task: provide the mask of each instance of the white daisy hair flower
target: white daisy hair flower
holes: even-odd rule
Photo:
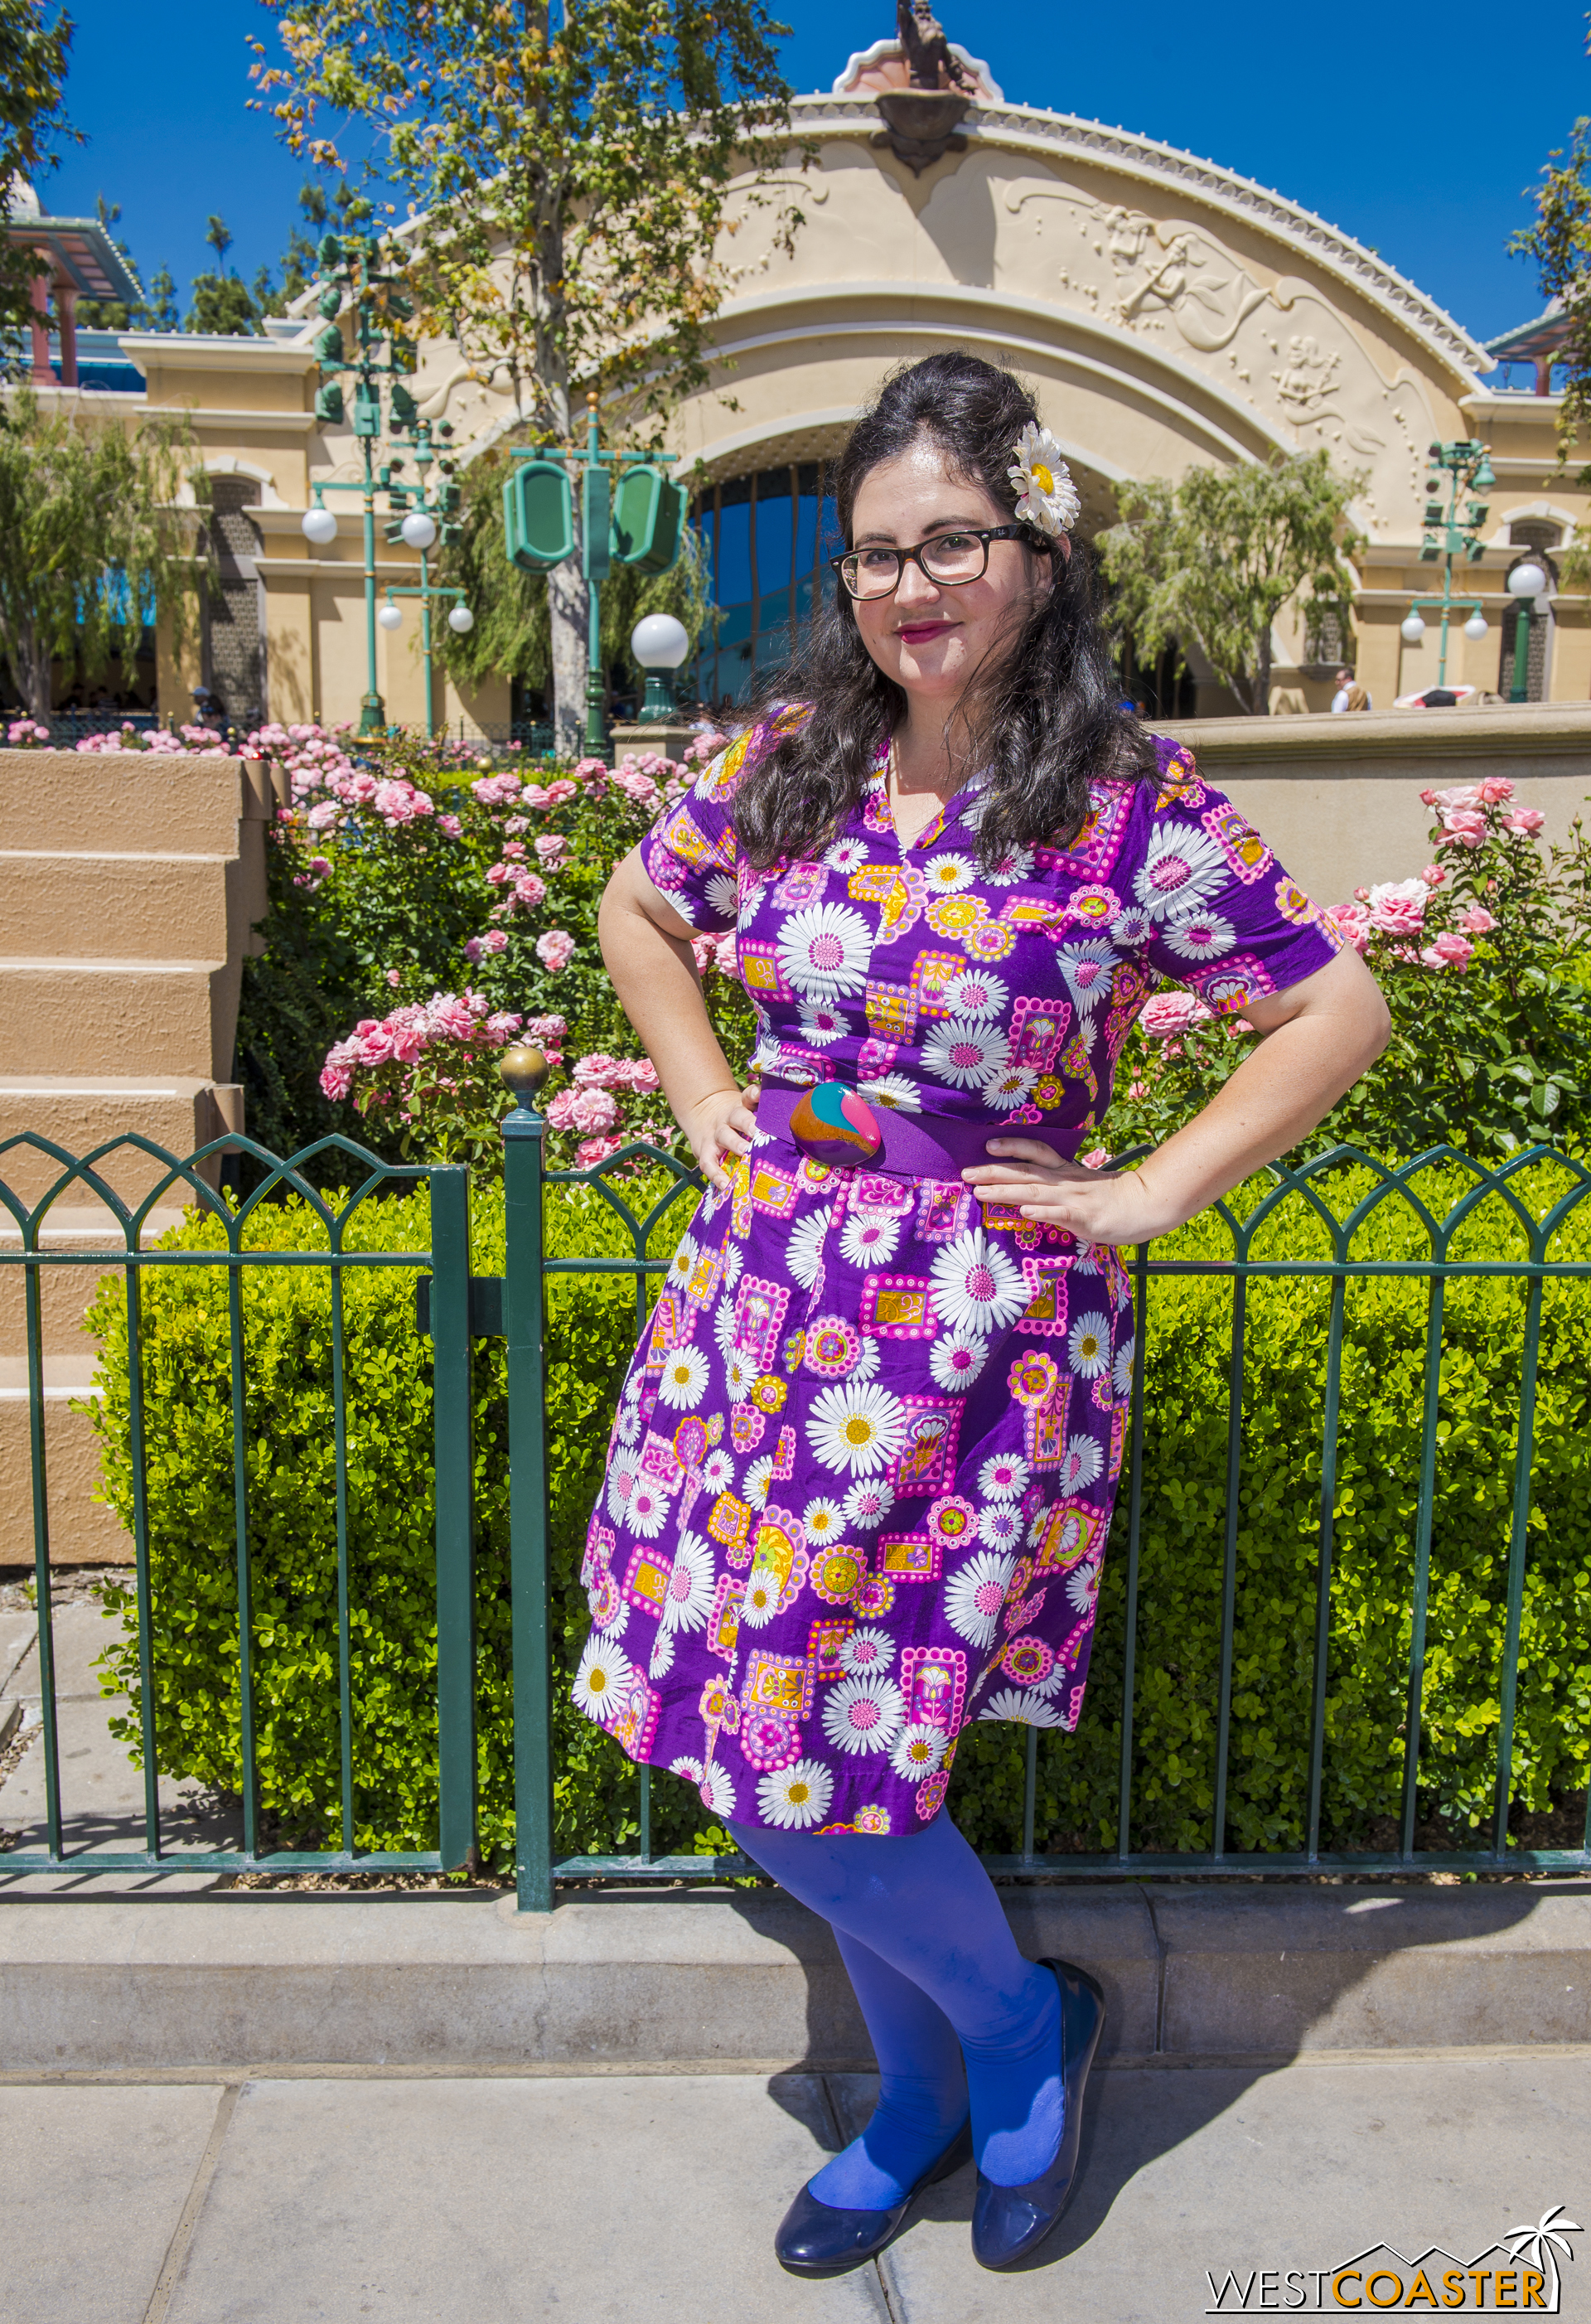
[[[1006,473],[1018,494],[1016,516],[1053,540],[1069,532],[1081,513],[1081,500],[1058,443],[1047,429],[1031,422],[1025,426],[1013,448],[1013,463]]]

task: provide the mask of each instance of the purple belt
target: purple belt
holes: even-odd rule
[[[1086,1133],[1078,1129],[1046,1126],[1037,1130],[1002,1118],[976,1121],[944,1115],[909,1115],[885,1106],[856,1105],[855,1093],[847,1088],[843,1094],[852,1102],[847,1111],[860,1117],[858,1131],[823,1137],[809,1126],[806,1133],[792,1121],[812,1093],[764,1082],[757,1107],[758,1129],[832,1167],[858,1166],[901,1177],[957,1179],[965,1167],[996,1159],[987,1153],[987,1142],[993,1138],[1036,1136],[1064,1158],[1074,1158]]]

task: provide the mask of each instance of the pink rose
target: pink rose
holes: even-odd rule
[[[592,1089],[575,1093],[571,1108],[572,1126],[585,1134],[604,1133],[612,1131],[619,1120],[619,1107],[610,1090]]]
[[[471,784],[472,796],[485,806],[507,805],[520,798],[522,787],[520,777],[510,772],[484,777]]]
[[[1483,805],[1498,804],[1512,798],[1515,786],[1512,779],[1494,776],[1484,779],[1478,787],[1478,802]]]
[[[339,808],[334,801],[321,801],[309,809],[306,819],[308,828],[317,831],[325,831],[335,827],[339,818]]]
[[[533,908],[540,906],[546,899],[547,890],[544,881],[535,873],[527,872],[519,873],[514,883],[514,893],[519,902],[525,907]]]
[[[597,756],[587,756],[577,761],[573,770],[573,775],[576,785],[600,779],[605,783],[610,773],[605,761]]]
[[[1461,972],[1468,966],[1474,956],[1474,947],[1466,937],[1456,933],[1447,932],[1436,937],[1431,945],[1421,949],[1420,957],[1424,964],[1433,969],[1450,965]]]
[[[540,784],[528,781],[522,786],[520,796],[524,803],[539,809],[546,809],[553,804],[548,791]]]
[[[1343,939],[1361,954],[1365,954],[1368,945],[1370,929],[1362,908],[1358,904],[1349,903],[1334,907],[1323,916],[1333,926]]]
[[[500,886],[507,882],[512,876],[511,866],[505,862],[499,862],[490,866],[484,875],[486,881],[494,886]]]
[[[528,1040],[542,1046],[562,1040],[567,1031],[566,1021],[563,1017],[554,1014],[547,1014],[530,1019],[523,1028]]]
[[[508,932],[501,928],[492,928],[483,935],[467,939],[464,948],[466,958],[474,964],[477,964],[483,957],[500,953],[505,949],[509,941]]]
[[[1494,929],[1497,924],[1493,915],[1483,907],[1472,903],[1460,917],[1458,927],[1469,936],[1485,935]]]
[[[566,778],[557,778],[547,788],[547,799],[552,805],[559,805],[579,795],[579,784]]]
[[[1414,879],[1398,882],[1381,882],[1370,888],[1365,913],[1370,927],[1386,934],[1408,936],[1421,933],[1428,892],[1423,880]]]
[[[535,947],[538,957],[551,973],[557,974],[566,968],[576,949],[575,939],[566,931],[555,928],[545,932],[538,940]]]
[[[1158,993],[1146,1003],[1138,1019],[1141,1030],[1148,1038],[1163,1039],[1184,1031],[1193,1023],[1210,1018],[1213,1013],[1197,996],[1190,992]]]
[[[1111,1157],[1108,1149],[1097,1146],[1088,1153],[1079,1157],[1081,1167],[1092,1169],[1101,1168],[1109,1163]]]
[[[1442,817],[1443,835],[1440,844],[1477,847],[1483,844],[1487,835],[1487,818],[1480,809],[1452,808],[1445,811]]]
[[[1504,819],[1505,828],[1519,834],[1527,835],[1532,835],[1542,827],[1545,818],[1541,811],[1530,808],[1518,808]]]
[[[592,1138],[581,1144],[576,1151],[576,1167],[583,1169],[595,1167],[620,1150],[625,1141],[621,1137]]]
[[[556,869],[566,859],[569,852],[567,839],[561,835],[548,834],[538,837],[534,844],[536,852],[544,868],[549,871]]]
[[[1434,863],[1427,866],[1420,876],[1428,887],[1435,889],[1445,883],[1448,876],[1445,870]]]
[[[606,1053],[589,1053],[576,1061],[572,1072],[572,1080],[577,1088],[610,1088],[621,1081],[627,1069],[619,1061]]]
[[[461,819],[456,815],[442,815],[437,817],[438,826],[450,836],[456,838],[461,837],[463,828]]]

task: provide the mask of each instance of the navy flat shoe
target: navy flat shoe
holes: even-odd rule
[[[1054,2161],[1039,2177],[1019,2187],[998,2186],[979,2171],[971,2235],[974,2257],[987,2269],[1007,2269],[1036,2249],[1058,2221],[1072,2190],[1080,2146],[1084,2089],[1104,2025],[1103,1990],[1094,1978],[1080,1967],[1044,1958],[1039,1964],[1054,1973],[1061,1990],[1061,2044],[1064,2114],[1062,2135]]]
[[[972,2150],[970,2120],[901,2202],[885,2210],[841,2209],[824,2204],[804,2187],[794,2200],[775,2237],[775,2255],[787,2272],[808,2277],[822,2277],[843,2273],[869,2260],[883,2250],[900,2230],[913,2202],[926,2188],[953,2172],[970,2158]]]

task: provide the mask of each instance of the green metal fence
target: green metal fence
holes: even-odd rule
[[[19,1237],[0,1246],[0,1265],[23,1272],[29,1443],[46,1807],[46,1849],[0,1855],[3,1873],[215,1872],[453,1868],[474,1860],[475,1835],[475,1727],[470,1371],[469,1174],[463,1167],[390,1167],[347,1140],[329,1138],[285,1163],[247,1140],[217,1140],[181,1162],[142,1136],[117,1138],[79,1160],[49,1140],[26,1133],[0,1144],[0,1170],[29,1158],[54,1166],[60,1176],[30,1204],[0,1177],[0,1197]],[[344,1283],[346,1272],[376,1267],[429,1271],[433,1350],[440,1831],[437,1851],[355,1852]],[[261,1850],[256,1794],[255,1641],[245,1427],[244,1271],[263,1267],[321,1268],[329,1276],[335,1448],[342,1847],[315,1851]],[[152,1268],[225,1269],[229,1327],[234,1532],[238,1618],[242,1849],[175,1851],[163,1842],[158,1788],[146,1458],[161,1414],[149,1408],[140,1328],[144,1281]],[[143,1849],[75,1851],[65,1847],[51,1611],[42,1277],[60,1269],[123,1276],[128,1339],[133,1531],[140,1662],[139,1711],[144,1794]],[[421,1252],[346,1250],[350,1223],[374,1195],[429,1183],[433,1248]],[[249,1222],[281,1189],[302,1196],[326,1231],[326,1250],[245,1250]],[[173,1194],[217,1221],[225,1239],[220,1250],[143,1249],[145,1222]],[[235,1210],[208,1184],[200,1166],[240,1150],[262,1167],[262,1183]],[[46,1248],[43,1238],[63,1210],[101,1205],[106,1238],[97,1247]],[[363,1183],[335,1211],[304,1173],[328,1154],[344,1155]],[[155,1181],[134,1204],[124,1202],[106,1173],[138,1156],[152,1167]]]
[[[751,1869],[738,1858],[653,1855],[649,1771],[637,1771],[639,1845],[630,1855],[560,1857],[555,1852],[544,1303],[547,1276],[627,1276],[634,1285],[638,1333],[668,1261],[650,1250],[659,1225],[684,1219],[701,1181],[673,1156],[637,1145],[589,1171],[546,1173],[535,1076],[522,1077],[504,1127],[505,1277],[470,1277],[469,1174],[456,1167],[389,1167],[345,1140],[329,1140],[285,1164],[241,1140],[266,1176],[237,1211],[215,1194],[199,1170],[223,1141],[180,1164],[144,1139],[121,1139],[79,1161],[36,1137],[8,1141],[51,1160],[61,1175],[32,1206],[0,1187],[21,1239],[0,1252],[24,1277],[32,1483],[48,1806],[46,1850],[0,1856],[0,1873],[457,1867],[475,1858],[475,1751],[470,1339],[500,1333],[506,1339],[517,1882],[521,1909],[548,1910],[559,1878],[650,1881],[723,1877]],[[1274,1168],[1273,1190],[1245,1216],[1218,1205],[1230,1249],[1217,1259],[1136,1250],[1129,1259],[1136,1312],[1127,1487],[1112,1553],[1125,1561],[1125,1661],[1119,1705],[1091,1696],[1089,1716],[1120,1719],[1115,1849],[1055,1855],[1036,1851],[1037,1731],[1028,1729],[1019,1833],[989,1868],[1010,1877],[1079,1877],[1507,1868],[1591,1869],[1591,1847],[1532,1849],[1508,1845],[1544,1295],[1550,1284],[1583,1285],[1591,1261],[1555,1255],[1554,1242],[1591,1190],[1591,1173],[1544,1148],[1488,1172],[1446,1148],[1393,1169],[1343,1148],[1296,1172]],[[321,1268],[330,1273],[336,1464],[342,1847],[312,1853],[262,1849],[255,1812],[243,1275],[256,1265]],[[152,1412],[138,1357],[141,1285],[151,1266],[225,1268],[230,1323],[234,1528],[242,1701],[243,1849],[202,1854],[163,1850],[156,1792],[148,1516],[142,1482]],[[426,1277],[433,1350],[440,1831],[437,1850],[372,1855],[355,1849],[343,1282],[347,1269],[394,1266]],[[60,1266],[116,1271],[124,1278],[132,1375],[131,1434],[146,1822],[144,1849],[86,1857],[64,1849],[50,1639],[50,1569],[41,1276]],[[1140,1573],[1144,1555],[1145,1351],[1156,1316],[1156,1284],[1200,1274],[1228,1286],[1230,1308],[1214,1793],[1205,1848],[1148,1853],[1133,1843]],[[1395,1849],[1342,1851],[1321,1846],[1346,1305],[1349,1286],[1382,1277],[1410,1277],[1426,1286],[1418,1475],[1412,1539],[1400,1832]],[[1307,1846],[1294,1852],[1239,1852],[1228,1845],[1247,1347],[1254,1286],[1283,1280],[1325,1285],[1328,1305],[1320,1444],[1308,1750],[1292,1775],[1306,1807]],[[1442,1445],[1441,1370],[1448,1286],[1487,1277],[1519,1286],[1522,1333],[1506,1555],[1505,1610],[1490,1829],[1476,1849],[1436,1849],[1416,1844],[1433,1523]],[[629,1256],[547,1257],[543,1236],[547,1188],[589,1185],[623,1226]],[[428,1251],[345,1249],[350,1221],[373,1197],[428,1184],[433,1217]],[[309,1202],[326,1232],[325,1250],[245,1250],[247,1222],[281,1188]],[[144,1250],[140,1231],[158,1203],[175,1191],[223,1222],[224,1249]],[[72,1194],[105,1204],[119,1239],[96,1250],[46,1248],[41,1239],[51,1206]],[[1424,1247],[1412,1257],[1381,1258],[1355,1250],[1362,1231],[1390,1205],[1416,1224]],[[142,1152],[163,1175],[135,1208],[122,1204],[103,1175],[117,1148]],[[357,1191],[335,1210],[304,1174],[329,1149],[366,1173]],[[1439,1214],[1427,1205],[1421,1176],[1441,1164],[1464,1174],[1467,1190]],[[1332,1175],[1350,1166],[1370,1173],[1370,1187],[1338,1218],[1324,1192]],[[1550,1202],[1528,1199],[1530,1174],[1549,1163],[1565,1186]],[[1317,1249],[1275,1254],[1271,1245],[1301,1221]],[[1501,1222],[1500,1250],[1475,1253],[1476,1231]]]

